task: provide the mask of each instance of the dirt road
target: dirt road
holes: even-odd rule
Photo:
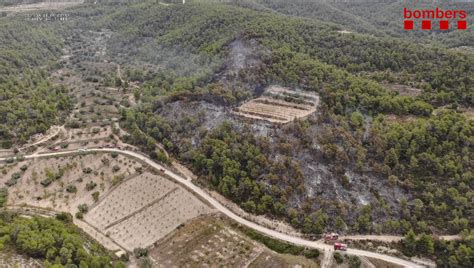
[[[333,256],[333,250],[331,249],[329,249],[324,251],[324,256],[322,261],[321,262],[321,268],[330,268],[332,264]]]
[[[37,141],[31,144],[28,144],[20,148],[20,150],[23,150],[28,148],[34,146],[44,143],[48,141],[57,135],[62,131],[65,131],[64,125],[60,126],[52,126],[48,131],[45,136],[41,138]]]
[[[307,240],[278,232],[274,230],[261,226],[253,222],[247,220],[235,214],[217,201],[201,188],[185,178],[180,176],[169,170],[165,167],[157,163],[145,156],[136,152],[109,148],[107,149],[88,149],[84,152],[96,152],[109,153],[114,152],[138,159],[152,167],[158,170],[165,170],[165,174],[167,175],[182,185],[186,186],[188,189],[201,197],[226,216],[247,227],[271,237],[297,245],[317,249],[323,252],[332,252],[332,247],[321,242]],[[378,259],[406,267],[424,267],[410,261],[395,257],[368,251],[353,249],[348,249],[345,253],[353,255]],[[31,159],[45,157],[60,156],[75,153],[85,153],[78,150],[72,151],[54,152],[43,154],[34,154],[25,156],[25,159]],[[0,158],[0,161],[5,161],[7,158]]]
[[[402,240],[404,236],[383,235],[355,235],[351,236],[341,236],[340,239],[343,240],[369,240],[387,242],[398,242]],[[438,236],[439,239],[449,241],[461,239],[459,235],[447,235],[445,236]]]
[[[119,64],[117,64],[117,76],[120,80],[122,84],[122,86],[125,82],[122,76],[121,72],[121,68]]]

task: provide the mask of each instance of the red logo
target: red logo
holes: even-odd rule
[[[453,21],[457,19],[457,30],[467,30],[467,19],[468,13],[464,10],[443,10],[438,8],[437,6],[435,10],[421,10],[417,9],[411,10],[404,7],[404,30],[414,30],[415,26],[415,20],[421,20],[421,30],[430,30],[433,28],[441,30],[447,30],[454,25]],[[436,26],[432,26],[432,20],[439,20]]]

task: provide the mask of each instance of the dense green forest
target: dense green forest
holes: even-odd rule
[[[463,240],[451,241],[446,241],[437,239],[424,233],[418,236],[411,230],[405,235],[405,236],[401,243],[401,249],[404,254],[411,257],[417,255],[435,259],[438,267],[472,267],[474,264],[474,237],[472,232],[466,232],[462,233]]]
[[[257,41],[264,48],[289,50],[293,53],[301,53],[303,58],[314,59],[343,69],[358,75],[376,76],[378,81],[389,81],[408,85],[423,89],[422,99],[437,106],[455,102],[468,105],[473,105],[473,83],[474,71],[472,66],[473,56],[449,51],[444,49],[425,47],[410,42],[392,38],[378,38],[356,34],[339,34],[336,26],[324,22],[278,16],[272,13],[255,11],[226,5],[212,5],[211,9],[205,4],[183,6],[179,5],[170,7],[138,5],[128,8],[126,12],[115,12],[98,25],[120,31],[127,31],[115,39],[112,45],[121,49],[128,48],[133,56],[143,54],[147,57],[154,58],[148,50],[153,46],[161,53],[164,48],[181,50],[200,56],[199,61],[205,66],[211,65],[214,71],[218,70],[217,65],[222,62],[230,42],[238,38]],[[197,82],[205,82],[207,72],[202,71],[196,75],[191,73],[189,83],[180,83],[181,87],[186,86],[190,87]],[[129,23],[129,16],[133,17],[133,27]],[[289,68],[283,64],[271,66]],[[296,70],[290,69],[294,76]],[[175,66],[181,66],[178,61]],[[158,43],[159,47],[153,44]]]
[[[144,3],[128,6],[124,10],[90,12],[85,8],[76,12],[90,19],[101,14],[92,28],[107,27],[118,33],[109,44],[113,54],[128,51],[129,60],[153,62],[167,66],[156,70],[136,68],[127,72],[129,79],[143,84],[134,94],[143,102],[139,107],[123,112],[124,125],[131,131],[128,141],[141,146],[155,157],[166,161],[161,152],[154,151],[156,141],[162,143],[169,152],[192,167],[205,184],[217,190],[249,211],[282,217],[308,233],[321,233],[325,230],[341,230],[364,233],[370,232],[405,233],[411,229],[421,232],[444,232],[455,233],[472,228],[472,194],[473,122],[463,116],[457,108],[473,106],[473,56],[433,47],[416,45],[406,40],[389,37],[375,37],[362,34],[339,34],[337,25],[316,20],[286,17],[269,11],[232,5],[200,4],[165,6]],[[312,117],[273,129],[273,139],[253,133],[251,126],[230,118],[212,129],[202,128],[209,118],[205,111],[169,116],[169,109],[181,103],[205,103],[232,108],[272,83],[316,92],[323,98],[317,118]],[[335,201],[322,191],[320,196],[308,197],[308,173],[302,160],[304,156],[327,165],[333,179],[347,194],[361,188],[347,177],[348,171],[375,178],[384,190],[368,186],[374,200],[368,205]],[[231,68],[234,42],[243,42],[259,62],[233,72]],[[421,88],[419,96],[404,96],[390,90],[384,83],[398,83]],[[171,55],[177,48],[190,59],[174,55],[174,66],[152,53]],[[404,193],[401,200],[394,197],[400,190]],[[393,188],[393,195],[381,192]]]
[[[58,122],[58,117],[71,108],[71,102],[68,95],[68,90],[62,86],[53,85],[48,81],[49,73],[53,62],[61,53],[61,42],[51,29],[23,21],[9,20],[0,18],[0,38],[1,42],[0,47],[0,141],[2,147],[8,148],[17,143],[24,143],[33,134],[44,132],[53,124]]]
[[[460,1],[417,1],[405,2],[393,0],[385,1],[334,1],[312,0],[295,0],[291,1],[279,0],[256,0],[254,2],[283,14],[317,19],[333,23],[345,30],[371,34],[378,36],[386,36],[399,37],[419,43],[431,43],[442,46],[451,47],[465,46],[472,45],[474,38],[472,34],[468,31],[459,31],[455,28],[445,31],[439,31],[436,21],[433,24],[433,31],[405,31],[403,28],[403,6],[411,10],[416,9],[433,9],[438,7],[444,10],[466,10],[470,16],[468,16],[468,25],[472,25],[474,9],[471,3]]]
[[[97,243],[86,239],[70,221],[72,216],[62,214],[56,218],[44,218],[40,217],[26,218],[7,212],[0,213],[0,249],[10,248],[15,250],[19,253],[35,258],[43,259],[45,267],[126,267],[122,262],[113,262],[109,254],[102,249]]]

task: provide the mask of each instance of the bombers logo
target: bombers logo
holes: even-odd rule
[[[462,30],[467,30],[467,21],[466,19],[468,15],[465,10],[443,10],[438,8],[438,7],[434,10],[423,10],[417,9],[411,10],[404,7],[403,11],[404,13],[404,30],[414,30],[414,19],[421,19],[421,30],[432,30],[432,20],[439,20],[439,30],[447,30],[450,28],[450,24],[456,20],[457,20],[457,29]]]

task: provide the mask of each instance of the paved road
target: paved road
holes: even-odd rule
[[[212,197],[205,191],[187,179],[170,171],[165,167],[157,163],[145,156],[136,152],[110,148],[105,149],[87,149],[87,152],[101,152],[105,153],[110,152],[114,152],[136,158],[158,170],[162,169],[166,170],[165,174],[185,186],[213,206],[222,213],[239,223],[247,227],[274,238],[282,240],[296,245],[303,246],[320,250],[322,252],[332,252],[332,246],[316,241],[312,241],[278,232],[274,230],[261,226],[253,222],[247,220],[235,214]],[[395,257],[368,251],[353,249],[348,249],[346,253],[353,255],[378,259],[406,267],[424,267],[409,261]],[[55,152],[40,154],[34,154],[25,156],[25,159],[31,159],[44,157],[59,156],[81,152],[78,150],[69,150],[71,151]],[[5,158],[0,158],[0,162],[6,160]],[[327,260],[331,256],[326,256]]]

